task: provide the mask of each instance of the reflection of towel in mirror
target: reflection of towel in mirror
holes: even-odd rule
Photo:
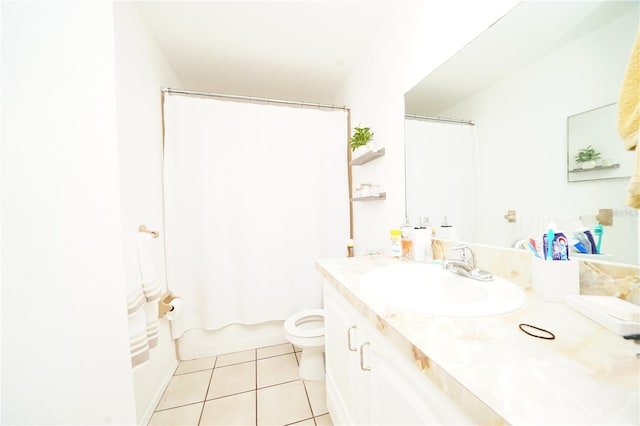
[[[635,208],[640,208],[640,149],[639,145],[640,133],[640,30],[637,36],[625,74],[618,104],[619,105],[618,122],[618,130],[623,139],[626,150],[635,150],[635,155],[636,159],[635,164],[634,171],[628,186],[629,195],[627,201],[628,205]]]

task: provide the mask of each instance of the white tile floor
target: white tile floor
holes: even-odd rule
[[[181,362],[156,408],[148,425],[333,425],[326,406],[324,382],[302,381],[298,374],[298,360],[300,355],[290,343],[206,358]]]

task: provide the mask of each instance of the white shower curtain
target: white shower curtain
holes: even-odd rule
[[[410,219],[414,225],[420,216],[428,216],[432,226],[440,226],[445,215],[449,224],[455,226],[457,237],[463,241],[475,241],[478,223],[476,218],[478,212],[477,195],[478,176],[477,163],[477,127],[464,124],[405,119],[406,190],[407,210]]]
[[[167,275],[168,288],[183,301],[183,311],[172,323],[172,335],[177,338],[190,328],[217,329],[230,324],[250,324],[283,319],[297,310],[322,307],[321,279],[313,264],[317,258],[344,256],[348,233],[348,199],[346,153],[346,112],[237,102],[166,94],[165,101],[164,186]]]

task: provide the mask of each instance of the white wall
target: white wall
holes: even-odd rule
[[[637,263],[637,239],[629,236],[629,229],[636,229],[638,220],[625,205],[627,178],[567,183],[567,152],[566,135],[567,117],[602,106],[616,102],[638,23],[637,12],[631,12],[553,52],[504,80],[442,113],[443,116],[463,117],[477,122],[480,147],[480,156],[478,193],[482,195],[479,200],[480,226],[478,240],[486,244],[508,246],[516,239],[533,235],[522,235],[521,227],[526,221],[536,222],[535,218],[553,218],[566,234],[573,232],[573,222],[580,216],[591,216],[583,223],[592,228],[595,223],[595,216],[600,208],[612,208],[618,211],[613,227],[606,227],[603,239],[603,251],[610,252],[621,246],[613,255],[618,262]],[[510,225],[502,218],[508,209],[515,209],[519,217],[519,225]],[[544,231],[547,221],[542,220],[540,232]]]
[[[142,22],[135,7],[129,2],[115,2],[114,7],[115,31],[116,96],[117,107],[122,233],[125,246],[135,234],[139,224],[145,224],[150,229],[160,231],[159,244],[164,244],[162,172],[161,87],[183,87]],[[164,317],[160,322],[160,329],[158,347],[151,349],[150,360],[134,370],[134,383],[137,417],[139,425],[147,423],[177,365],[174,342],[171,336],[169,321]],[[138,272],[136,264],[131,256],[125,256],[126,279],[136,280]],[[166,275],[163,269],[160,274],[166,290]]]
[[[353,188],[365,182],[381,184],[388,195],[385,201],[362,202],[354,204],[355,255],[365,255],[370,250],[380,249],[389,254],[389,229],[400,227],[405,215],[404,169],[404,93],[515,5],[518,0],[504,0],[488,2],[479,2],[471,0],[452,1],[399,1],[396,16],[390,17],[388,25],[376,33],[377,42],[344,86],[336,103],[350,105],[352,114],[351,121],[353,127],[359,124],[369,126],[374,130],[376,143],[386,148],[386,156],[364,166],[353,168]]]
[[[113,33],[113,8],[110,2],[2,2],[2,334],[2,424],[132,424],[136,421],[127,331],[120,211]]]

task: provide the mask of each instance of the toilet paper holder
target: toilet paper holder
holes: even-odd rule
[[[173,311],[174,307],[171,303],[177,297],[174,295],[169,290],[163,294],[158,302],[158,318],[162,318],[169,312]]]
[[[159,236],[159,232],[154,230],[149,230],[144,224],[140,224],[138,228],[138,232],[151,234],[153,237],[154,238],[158,238]]]

